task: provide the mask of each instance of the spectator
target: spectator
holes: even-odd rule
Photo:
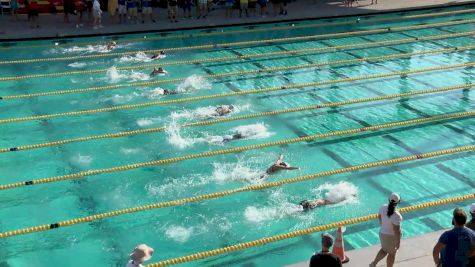
[[[110,17],[115,18],[116,14],[117,14],[118,4],[118,0],[108,0],[108,12]],[[93,3],[89,0],[86,0],[87,5],[88,9],[88,15],[89,13],[89,2]],[[92,11],[92,8],[91,9]]]
[[[171,23],[172,22],[178,22],[177,18],[176,20],[177,14],[177,0],[168,0],[168,15]]]
[[[240,2],[240,6],[239,17],[242,17],[242,11],[245,10],[246,16],[249,17],[248,10],[249,0],[239,0]]]
[[[126,0],[127,5],[127,9],[129,17],[130,22],[135,24],[138,22],[137,13],[137,1],[135,0]]]
[[[466,227],[474,231],[475,231],[475,203],[471,204],[469,211],[471,215],[471,219],[466,225]],[[471,256],[469,259],[469,266],[475,266],[475,256]]]
[[[76,0],[75,3],[75,5],[77,13],[77,21],[76,28],[83,27],[82,21],[83,13],[86,9],[87,8],[86,3],[82,0]]]
[[[207,17],[208,13],[208,0],[198,0],[198,6],[197,10],[198,12],[197,19],[200,19],[202,16],[204,20]]]
[[[136,247],[130,255],[130,260],[127,264],[126,267],[143,267],[142,263],[147,260],[151,259],[152,256],[154,251],[153,248],[150,247],[144,244],[141,244]]]
[[[288,0],[282,0],[283,4],[282,2],[281,10],[280,14],[282,15],[286,15],[288,14],[287,10],[287,6],[290,1]]]
[[[125,23],[126,21],[127,10],[126,5],[126,0],[118,0],[118,9],[119,23]]]
[[[277,16],[278,12],[280,14],[282,10],[281,4],[282,6],[282,0],[271,0],[271,2],[273,5],[273,15],[276,16]]]
[[[330,253],[330,249],[334,242],[333,238],[330,234],[326,233],[324,235],[323,233],[321,240],[322,248],[321,252],[317,253],[316,253],[311,257],[309,267],[342,267],[342,265],[341,261],[337,255]]]
[[[64,17],[63,19],[64,23],[70,23],[69,16],[69,14],[74,14],[74,0],[63,0],[63,7]]]
[[[11,0],[10,3],[10,8],[11,14],[17,22],[18,18],[18,14],[17,12],[18,8],[18,4],[17,0]]]
[[[188,18],[190,19],[192,18],[191,9],[192,4],[192,0],[181,0],[181,6],[183,10],[183,15],[184,19]]]
[[[248,2],[248,8],[251,15],[251,16],[255,16],[256,14],[256,8],[257,0],[248,0],[249,4]]]
[[[225,16],[226,18],[230,18],[232,17],[234,2],[234,0],[226,0],[225,5],[225,9],[226,11]]]
[[[89,22],[91,22],[93,19],[92,8],[93,10],[93,0],[86,0],[86,6],[88,17]],[[114,16],[115,14],[115,8],[113,11],[109,10],[108,10],[111,16]],[[113,3],[114,3],[114,1],[108,1]],[[115,3],[116,3],[117,0],[115,0]]]
[[[93,29],[103,28],[102,27],[102,11],[100,7],[100,4],[98,0],[94,0],[93,5],[93,18],[94,16]]]
[[[28,0],[30,1],[26,1],[26,4],[28,12],[28,18],[30,22],[30,28],[39,28],[38,18],[39,12],[39,7],[37,1],[38,0]]]
[[[450,230],[443,233],[436,244],[433,249],[433,258],[436,266],[453,267],[466,267],[468,263],[468,258],[475,247],[475,233],[470,229],[464,226],[467,220],[467,216],[465,211],[459,208],[456,208],[453,213],[452,225],[454,225],[453,229]],[[440,258],[440,254],[442,254],[442,258]]]
[[[395,257],[400,245],[401,233],[401,227],[402,217],[400,213],[395,209],[400,201],[400,197],[397,193],[392,193],[389,198],[389,204],[383,205],[380,209],[378,214],[378,218],[380,223],[380,236],[381,248],[377,254],[373,262],[368,266],[372,267],[376,267],[377,263],[387,256],[387,266],[390,267],[394,266]]]
[[[262,18],[266,17],[267,12],[266,8],[267,10],[267,0],[258,0],[258,3],[260,7],[260,14]]]
[[[148,14],[151,21],[154,23],[156,22],[153,16],[152,1],[153,0],[142,0],[142,23],[145,23],[145,16]]]

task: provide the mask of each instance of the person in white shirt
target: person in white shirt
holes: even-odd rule
[[[395,209],[400,201],[400,196],[396,193],[392,193],[389,198],[389,204],[382,206],[379,211],[378,216],[381,228],[380,229],[380,233],[381,249],[380,249],[372,263],[369,264],[370,267],[375,267],[377,263],[387,256],[387,267],[393,267],[395,261],[395,257],[400,245],[401,235],[401,227],[402,217],[400,213]]]
[[[154,250],[150,247],[144,244],[141,244],[136,247],[130,255],[130,260],[127,264],[126,267],[143,267],[142,263],[145,261],[150,260],[153,254]]]

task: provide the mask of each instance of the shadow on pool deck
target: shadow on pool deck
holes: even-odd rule
[[[104,28],[97,30],[93,30],[87,22],[83,28],[76,29],[76,16],[70,16],[71,23],[67,24],[63,23],[63,18],[62,14],[40,16],[39,20],[41,27],[38,29],[30,29],[25,15],[20,16],[19,21],[15,21],[9,16],[0,16],[0,41],[30,38],[51,38],[71,36],[82,36],[101,35],[119,33],[130,33],[184,29],[213,27],[223,25],[235,25],[293,20],[363,14],[367,14],[400,10],[406,10],[430,7],[475,3],[473,0],[456,0],[448,2],[444,0],[405,0],[397,1],[379,0],[377,5],[371,5],[371,0],[363,0],[359,1],[359,6],[349,8],[342,5],[341,2],[334,0],[298,0],[295,2],[291,2],[288,7],[289,13],[287,16],[272,16],[272,9],[269,5],[270,16],[263,18],[254,16],[238,18],[238,11],[234,11],[234,17],[229,19],[225,18],[223,9],[219,8],[211,12],[207,19],[193,19],[181,20],[177,23],[171,23],[166,18],[166,9],[155,8],[155,15],[158,19],[157,23],[146,22],[145,24],[117,24],[115,19],[109,17],[107,13],[103,13],[103,20]],[[178,15],[182,15],[181,9]],[[87,15],[84,20],[87,21]]]

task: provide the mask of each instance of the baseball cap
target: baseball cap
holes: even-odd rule
[[[389,198],[389,200],[397,203],[400,201],[400,196],[396,193],[393,192],[393,194],[392,192]]]

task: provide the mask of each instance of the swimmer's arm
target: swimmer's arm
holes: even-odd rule
[[[298,167],[287,166],[288,167],[283,167],[287,170],[292,170],[301,169]]]
[[[284,156],[283,154],[280,154],[279,158],[277,159],[275,163],[276,165],[280,164],[283,160]]]

